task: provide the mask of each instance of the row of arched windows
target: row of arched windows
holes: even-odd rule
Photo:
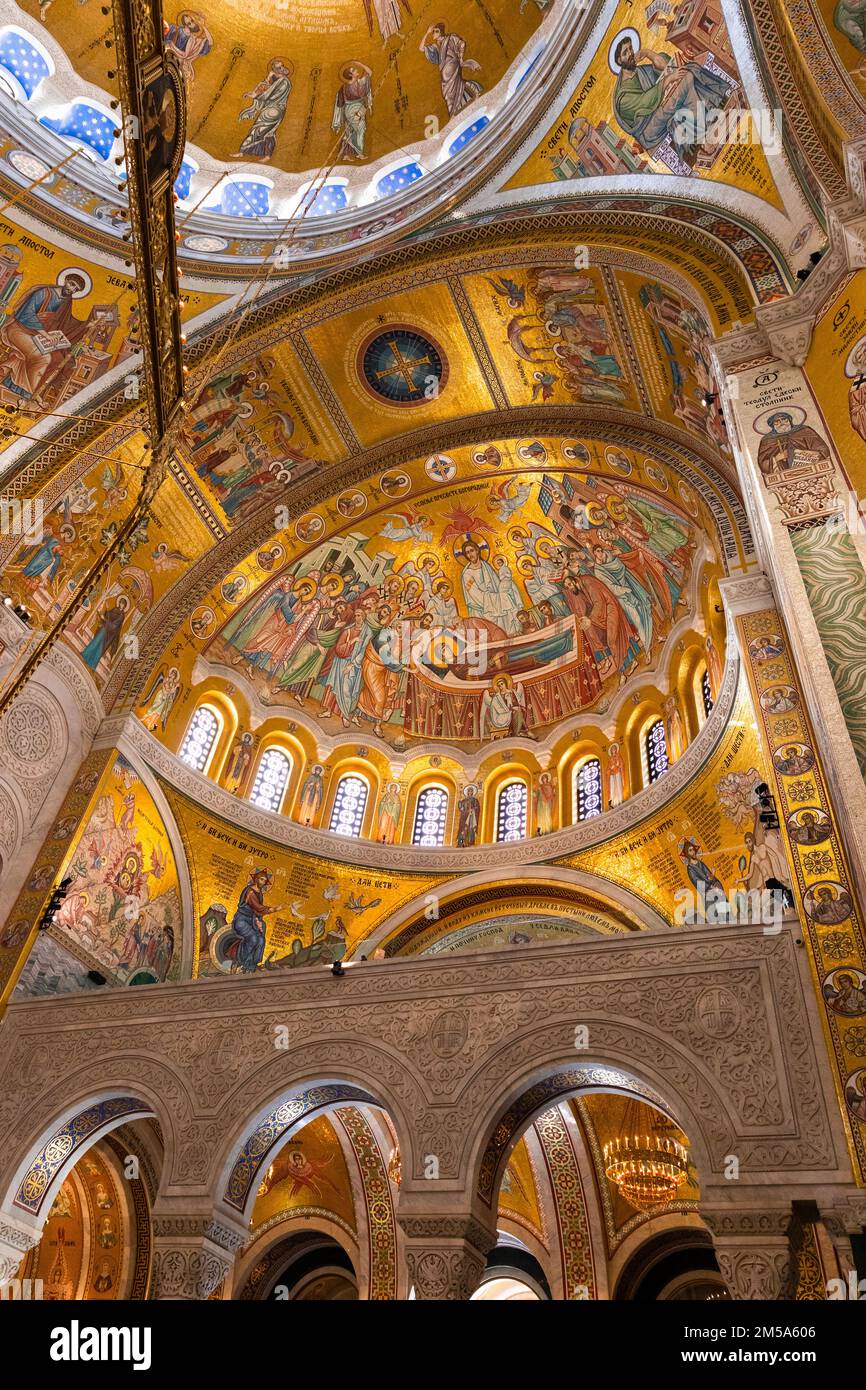
[[[603,766],[601,759],[591,754],[575,761],[570,772],[570,798],[561,803],[557,773],[541,774],[536,784],[531,773],[519,771],[499,784],[484,816],[487,841],[508,842],[551,831],[557,823],[579,823],[601,815],[606,809],[620,805],[636,781],[646,788],[659,780],[679,757],[688,741],[677,713],[677,700],[670,696],[664,702],[667,717],[652,717],[638,728],[632,748],[639,757],[629,777],[619,744],[611,744]],[[452,842],[467,848],[480,841],[480,816],[477,787],[467,787],[461,795],[453,785],[431,780],[420,787],[405,823],[411,845],[436,849]],[[247,799],[254,805],[273,814],[282,813],[293,770],[292,755],[284,746],[266,745],[253,766],[248,758],[243,779]],[[363,771],[353,769],[338,776],[326,824],[332,834],[359,839],[369,823],[368,809],[375,792]],[[180,746],[179,759],[197,772],[207,774],[226,722],[218,701],[201,703],[192,714]],[[390,844],[397,838],[403,810],[396,785],[378,802],[379,829],[368,828],[367,834]],[[702,723],[714,708],[713,686],[705,665],[694,672],[694,693],[698,723]],[[397,805],[385,806],[386,795]],[[239,791],[240,776],[232,789]]]
[[[259,757],[248,798],[255,806],[273,813],[280,811],[292,770],[291,756],[281,748],[269,747]],[[410,843],[423,848],[444,847],[451,795],[446,787],[435,783],[424,787],[417,797]],[[370,792],[369,783],[361,773],[342,775],[336,787],[329,823],[330,832],[352,838],[360,837]],[[528,833],[529,789],[527,780],[515,778],[498,789],[495,822],[497,843],[524,839]],[[181,761],[198,772],[205,772],[222,725],[221,714],[208,704],[197,707],[189,723],[179,754]],[[573,773],[573,813],[575,821],[584,821],[601,814],[604,809],[601,762],[596,758],[588,758],[576,766]],[[646,785],[653,783],[670,767],[664,721],[659,719],[648,728],[643,741]]]

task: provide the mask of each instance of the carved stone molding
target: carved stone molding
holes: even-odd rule
[[[496,1236],[494,1231],[483,1226],[471,1217],[465,1218],[453,1214],[439,1215],[397,1216],[406,1239],[404,1248],[410,1283],[417,1300],[469,1300],[477,1288],[485,1267],[487,1253],[495,1244]]]
[[[737,1300],[780,1300],[791,1296],[792,1258],[787,1242],[781,1247],[769,1247],[758,1244],[738,1245],[716,1242],[715,1251],[721,1273],[733,1298]]]
[[[834,1238],[843,1234],[847,1236],[863,1234],[866,1230],[866,1194],[858,1194],[836,1203],[831,1207],[821,1206],[821,1215]]]
[[[802,367],[808,355],[816,320],[841,287],[846,276],[866,265],[866,194],[863,170],[864,140],[849,144],[846,150],[849,196],[826,205],[830,246],[809,276],[788,298],[756,307],[755,326],[740,332],[727,334],[714,345],[714,353],[722,375],[748,368],[771,356],[793,367]]]
[[[496,1233],[471,1216],[466,1217],[452,1214],[426,1214],[402,1215],[398,1214],[398,1220],[407,1239],[432,1242],[441,1239],[466,1240],[486,1255],[496,1242]]]
[[[443,958],[405,958],[356,964],[340,979],[316,969],[285,977],[232,977],[13,1003],[6,1014],[0,1069],[0,1195],[11,1213],[13,1178],[27,1157],[47,1144],[71,1103],[135,1094],[160,1119],[168,1158],[162,1189],[207,1199],[209,1218],[260,1119],[323,1084],[361,1087],[392,1117],[403,1161],[402,1218],[420,1215],[410,1201],[442,1199],[437,1183],[425,1180],[425,1156],[435,1155],[448,1191],[476,1192],[486,1152],[505,1115],[515,1117],[504,1143],[561,1094],[598,1089],[650,1093],[687,1131],[703,1186],[721,1182],[727,1154],[738,1154],[744,1182],[785,1182],[792,1192],[820,1179],[829,1196],[850,1190],[850,1169],[830,1083],[813,1038],[806,978],[790,926],[769,937],[757,926],[676,929]],[[723,988],[739,1023],[722,1048],[705,1000]],[[195,1228],[162,1226],[165,1243],[195,1239],[227,1254],[217,1235],[199,1221]],[[518,1102],[538,1085],[567,1072],[556,1096],[540,1090],[529,1113]],[[575,1020],[588,1024],[592,1054],[575,1057]],[[443,1014],[457,1045],[441,1047]],[[429,1242],[430,1227],[412,1229],[416,1243]],[[284,1030],[286,1050],[274,1048],[275,1028]]]
[[[405,1252],[410,1284],[417,1300],[469,1300],[478,1286],[485,1267],[485,1257],[465,1241],[453,1245],[441,1246],[418,1246],[407,1244]]]
[[[712,1234],[719,1267],[732,1297],[738,1300],[777,1300],[793,1296],[794,1265],[790,1238],[792,1211],[790,1207],[760,1208],[729,1206],[718,1209],[702,1207],[701,1214]]]
[[[155,1237],[168,1239],[179,1238],[195,1238],[207,1241],[229,1254],[234,1255],[247,1244],[248,1234],[213,1217],[196,1215],[192,1216],[167,1216],[155,1214],[153,1218],[153,1233]]]
[[[762,1209],[734,1206],[715,1210],[701,1207],[701,1215],[713,1235],[721,1237],[786,1237],[791,1222],[791,1211],[789,1207]]]
[[[62,644],[57,644],[48,656],[46,663],[60,678],[74,697],[79,710],[83,730],[90,738],[94,735],[104,717],[104,708],[95,683],[78,655]]]
[[[0,1219],[0,1288],[14,1277],[24,1257],[39,1241],[39,1231],[19,1225],[8,1220]]]
[[[184,1214],[165,1214],[155,1211],[152,1222],[154,1246],[151,1298],[161,1300],[206,1300],[231,1272],[236,1255],[248,1241],[248,1232],[222,1221],[207,1213]]]
[[[729,624],[733,627],[736,618],[745,614],[763,609],[775,603],[775,597],[770,580],[765,574],[756,574],[741,578],[721,579],[719,585]]]
[[[233,1262],[215,1247],[195,1242],[188,1244],[165,1243],[157,1237],[154,1242],[151,1290],[151,1298],[157,1300],[206,1300],[223,1281],[231,1268]]]

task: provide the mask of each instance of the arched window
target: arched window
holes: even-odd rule
[[[193,769],[200,772],[205,771],[222,726],[222,718],[210,705],[202,705],[195,710],[186,731],[179,753],[180,760]]]
[[[54,72],[54,64],[46,50],[36,41],[15,26],[5,26],[0,33],[0,66],[11,80],[10,84],[15,94],[27,102],[31,99],[42,81]]]
[[[271,747],[264,752],[259,761],[249,798],[251,802],[265,810],[277,813],[280,809],[292,767],[291,759],[281,748]]]
[[[115,141],[114,133],[116,118],[111,112],[103,109],[90,100],[77,100],[62,109],[58,116],[39,116],[39,123],[75,144],[84,145],[104,161],[108,160]]]
[[[349,837],[356,838],[360,837],[369,791],[368,785],[365,779],[356,774],[342,776],[337,786],[329,826],[330,832]]]
[[[416,805],[412,837],[412,844],[424,847],[440,847],[444,845],[449,799],[447,790],[439,785],[431,785],[425,787],[419,794]]]
[[[524,782],[516,780],[504,785],[499,792],[497,802],[496,827],[496,841],[501,842],[519,840],[526,837],[527,829],[527,788]]]
[[[603,808],[601,774],[601,766],[598,759],[588,759],[582,763],[576,771],[574,782],[574,800],[576,819],[582,821],[601,814]]]
[[[643,747],[643,758],[644,784],[648,785],[654,782],[668,771],[670,765],[667,744],[664,721],[659,719],[650,726],[645,735]]]

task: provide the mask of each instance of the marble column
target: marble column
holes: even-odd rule
[[[858,306],[866,295],[866,196],[860,186],[848,201],[827,208],[830,246],[817,268],[791,297],[757,308],[754,327],[722,337],[713,347],[722,404],[756,547],[789,630],[792,649],[814,719],[817,742],[858,876],[866,881],[866,668],[850,631],[859,624],[866,601],[866,504],[861,496],[866,469],[866,441],[850,427],[844,393],[857,385],[845,375],[866,319]]]
[[[731,633],[736,637],[745,674],[750,686],[755,717],[765,755],[769,788],[779,825],[772,832],[787,859],[795,904],[819,986],[817,997],[829,1046],[828,1058],[844,1103],[842,1111],[854,1171],[859,1182],[866,1182],[866,1121],[861,1107],[866,1075],[862,1053],[862,1033],[866,1016],[840,1005],[836,986],[847,970],[866,977],[866,936],[862,889],[842,816],[843,806],[832,792],[814,726],[818,715],[808,698],[801,669],[792,652],[792,630],[777,606],[769,580],[759,575],[719,582]],[[773,697],[779,691],[785,696],[781,710]]]

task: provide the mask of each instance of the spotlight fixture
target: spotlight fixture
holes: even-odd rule
[[[808,263],[799,270],[796,274],[797,280],[801,283],[805,282],[811,274],[812,270],[816,268],[822,259],[825,253],[825,249],[814,251],[810,254]]]
[[[52,924],[55,916],[59,910],[73,881],[71,876],[64,879],[53,888],[48,902],[38,925],[40,931],[47,930]]]
[[[332,963],[331,972],[333,976],[338,977],[344,976],[346,972],[344,970],[340,960],[336,960]]]
[[[717,394],[710,392],[704,392],[701,399],[702,403],[705,409],[710,409],[717,399]]]

